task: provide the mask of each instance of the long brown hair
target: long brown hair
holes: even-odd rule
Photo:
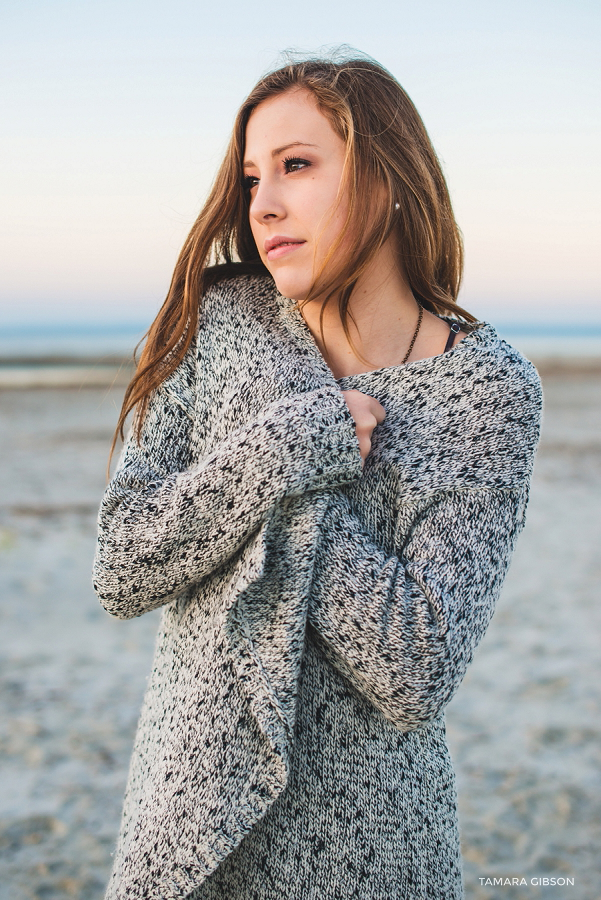
[[[138,438],[151,393],[176,369],[190,346],[197,327],[200,301],[205,290],[221,278],[244,273],[270,274],[262,263],[250,229],[247,193],[241,180],[246,127],[253,110],[266,99],[295,88],[309,90],[339,136],[345,141],[347,151],[343,187],[348,203],[347,220],[339,241],[344,237],[344,253],[336,256],[339,262],[331,265],[339,245],[333,246],[307,300],[320,296],[324,305],[337,297],[341,319],[350,340],[348,303],[357,280],[390,235],[396,233],[400,267],[417,301],[428,310],[473,322],[476,318],[456,304],[462,274],[463,246],[441,167],[418,112],[404,90],[387,70],[369,58],[350,58],[341,62],[314,58],[289,63],[261,79],[238,111],[227,152],[206,202],[188,236],[176,264],[166,300],[148,332],[135,375],[126,391],[115,437],[122,436],[127,414],[136,409],[134,428]],[[374,192],[374,185],[385,187]]]

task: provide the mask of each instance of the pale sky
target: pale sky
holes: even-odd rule
[[[347,43],[371,55],[393,72],[416,103],[441,158],[465,240],[467,264],[461,303],[479,315],[497,320],[601,320],[600,36],[601,4],[596,0],[420,0],[279,3],[233,0],[211,3],[168,0],[2,0],[0,7],[0,128],[2,135],[0,174],[0,324],[39,322],[150,322],[164,298],[178,251],[200,207],[227,142],[235,111],[254,83],[286,47],[313,51],[321,46]]]

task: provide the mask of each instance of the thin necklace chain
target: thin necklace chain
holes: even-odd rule
[[[423,316],[423,309],[422,304],[418,303],[419,312],[417,325],[415,330],[407,352],[401,364],[402,365],[406,364],[410,356],[413,349],[419,333],[422,322]]]

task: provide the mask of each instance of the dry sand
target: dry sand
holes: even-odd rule
[[[157,612],[128,623],[110,619],[99,606],[89,585],[96,509],[103,487],[107,447],[122,389],[88,390],[0,390],[0,607],[1,651],[0,900],[101,900],[108,873],[134,728],[151,657]],[[601,375],[546,376],[546,418],[528,520],[495,618],[464,683],[448,710],[449,739],[458,774],[467,900],[543,897],[594,900],[601,898],[600,678],[601,488]],[[480,886],[480,877],[574,877],[575,886],[556,888]]]

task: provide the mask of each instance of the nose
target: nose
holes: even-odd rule
[[[284,218],[286,214],[285,209],[281,195],[273,181],[267,178],[262,178],[256,188],[251,197],[249,212],[251,217],[257,222],[263,224],[270,221]]]

